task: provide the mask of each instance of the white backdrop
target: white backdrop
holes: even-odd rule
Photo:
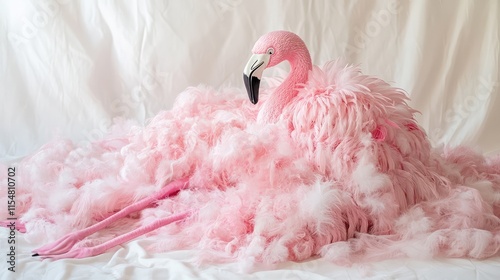
[[[407,0],[310,1],[282,0],[219,0],[137,1],[0,0],[0,162],[28,155],[55,136],[72,139],[83,144],[101,137],[108,131],[114,117],[124,117],[143,123],[159,111],[170,108],[175,97],[187,87],[205,84],[216,87],[229,86],[243,88],[242,71],[255,41],[263,34],[271,30],[284,29],[298,33],[309,47],[314,63],[319,64],[338,57],[344,57],[351,63],[360,64],[365,73],[376,75],[408,91],[411,96],[411,105],[422,112],[418,119],[435,144],[472,145],[486,152],[500,151],[500,134],[498,130],[500,120],[499,75],[500,1],[496,0]],[[232,274],[216,266],[199,271],[183,259],[185,251],[164,253],[161,258],[150,257],[141,244],[148,241],[139,238],[114,253],[110,252],[92,259],[51,262],[40,262],[23,251],[18,253],[18,268],[21,274],[2,274],[6,265],[3,260],[1,279],[22,279],[45,274],[46,279],[79,277],[92,278],[108,275],[108,279],[169,277],[176,280],[183,275],[197,275],[202,278],[243,279],[242,275]],[[369,271],[367,279],[404,278],[440,279],[444,273],[451,278],[498,279],[499,260],[435,260],[431,262],[399,260],[383,262],[369,267],[341,268],[318,259],[299,264],[285,263],[278,270],[258,272],[248,277],[254,279],[301,279],[322,279],[326,275],[331,279],[355,279]],[[0,229],[1,236],[7,236],[7,230]]]
[[[114,116],[132,118],[142,123],[160,110],[169,108],[176,96],[187,87],[205,84],[216,87],[229,86],[243,88],[241,74],[254,42],[267,31],[285,29],[298,33],[309,46],[315,65],[339,57],[345,57],[348,62],[360,64],[365,73],[376,75],[408,91],[412,97],[411,105],[423,112],[418,118],[434,143],[465,144],[477,146],[486,152],[500,150],[500,134],[497,129],[500,115],[499,84],[499,50],[500,0],[388,1],[263,1],[224,0],[204,1],[136,1],[0,0],[0,158],[9,159],[29,154],[56,135],[78,141],[92,141],[106,133]]]

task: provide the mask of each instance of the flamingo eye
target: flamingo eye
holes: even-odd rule
[[[273,48],[269,48],[266,52],[267,54],[272,55],[274,53],[274,49]]]

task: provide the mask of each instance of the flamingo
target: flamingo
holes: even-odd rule
[[[251,110],[236,97],[232,109],[220,99],[203,107],[212,118],[215,113],[224,120],[216,123],[210,119],[190,147],[185,140],[162,140],[171,136],[172,130],[165,130],[165,123],[170,129],[179,128],[178,137],[198,131],[187,119],[195,117],[200,99],[192,98],[175,105],[173,111],[158,115],[145,130],[136,134],[132,145],[119,147],[140,150],[146,141],[147,166],[176,165],[178,174],[166,176],[156,172],[153,177],[164,186],[153,194],[127,206],[114,214],[91,226],[72,233],[33,251],[35,256],[54,259],[90,257],[104,252],[117,245],[167,225],[176,229],[169,237],[172,243],[195,243],[202,240],[212,247],[238,257],[249,257],[268,262],[305,259],[313,255],[320,255],[337,261],[343,256],[359,254],[373,249],[373,255],[392,256],[402,254],[404,245],[411,241],[422,241],[427,234],[438,230],[450,243],[464,240],[464,236],[451,234],[463,228],[474,233],[486,230],[492,234],[457,253],[448,246],[441,246],[432,252],[452,256],[488,257],[497,253],[499,248],[497,240],[500,211],[500,200],[487,197],[500,194],[500,160],[490,160],[462,148],[440,154],[432,149],[424,131],[414,119],[415,110],[408,106],[406,93],[377,78],[362,74],[357,67],[345,65],[339,60],[326,63],[323,67],[313,66],[306,45],[296,34],[285,31],[274,31],[264,35],[254,44],[252,56],[244,68],[243,78],[250,102],[259,106]],[[155,204],[166,205],[175,212],[94,247],[75,247],[76,243],[127,216]],[[290,62],[290,73],[280,86],[265,96],[265,103],[259,105],[260,81],[265,70],[284,61]],[[385,255],[374,244],[395,245]],[[172,150],[162,154],[153,151],[161,145]],[[455,213],[453,208],[464,203],[463,210]],[[184,166],[176,159],[186,157]],[[190,89],[199,93],[206,89]],[[198,237],[182,237],[188,233]]]
[[[347,190],[354,194],[355,200],[369,212],[380,212],[371,218],[378,222],[373,224],[373,233],[385,233],[390,232],[392,221],[409,206],[420,201],[439,196],[439,192],[446,191],[447,181],[439,174],[423,165],[433,167],[434,158],[430,151],[431,146],[422,128],[418,126],[413,116],[417,111],[409,107],[406,102],[408,98],[403,90],[392,87],[381,79],[361,74],[360,70],[352,66],[342,67],[340,60],[327,62],[323,68],[312,65],[310,55],[304,42],[294,33],[283,31],[277,31],[266,34],[258,40],[253,49],[254,54],[244,69],[244,78],[249,98],[254,104],[258,102],[260,79],[265,68],[274,66],[284,60],[289,61],[291,70],[286,80],[269,97],[259,112],[257,121],[267,123],[282,120],[288,123],[290,135],[303,153],[301,157],[308,158],[319,174],[326,178],[341,181],[345,174],[354,173],[354,177],[345,184]],[[383,195],[379,197],[370,195],[371,202],[365,201],[366,195],[379,192]],[[431,181],[440,182],[438,189]],[[370,180],[360,179],[361,175],[367,176]]]

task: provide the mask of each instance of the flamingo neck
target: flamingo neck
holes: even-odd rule
[[[308,74],[312,67],[311,59],[309,53],[305,47],[299,51],[295,51],[295,54],[287,59],[290,64],[290,72],[284,81],[268,98],[268,99],[261,109],[257,119],[259,122],[274,123],[278,120],[284,108],[290,103],[292,99],[296,97],[298,93],[297,85],[306,82],[308,79]]]

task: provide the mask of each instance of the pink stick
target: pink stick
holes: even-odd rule
[[[41,258],[50,258],[55,260],[65,258],[84,258],[98,255],[103,253],[109,249],[115,246],[129,241],[139,236],[157,229],[161,227],[186,218],[190,215],[190,211],[179,214],[176,214],[163,218],[157,220],[147,225],[138,228],[130,232],[114,238],[102,244],[92,247],[76,248],[66,253],[62,254],[43,254]]]
[[[69,251],[73,247],[75,243],[92,234],[100,230],[105,228],[110,224],[132,213],[143,209],[158,200],[169,196],[186,187],[188,182],[187,178],[172,182],[154,194],[126,207],[118,212],[99,222],[89,227],[69,234],[61,238],[54,242],[41,247],[33,251],[34,255],[43,255],[62,254]]]

